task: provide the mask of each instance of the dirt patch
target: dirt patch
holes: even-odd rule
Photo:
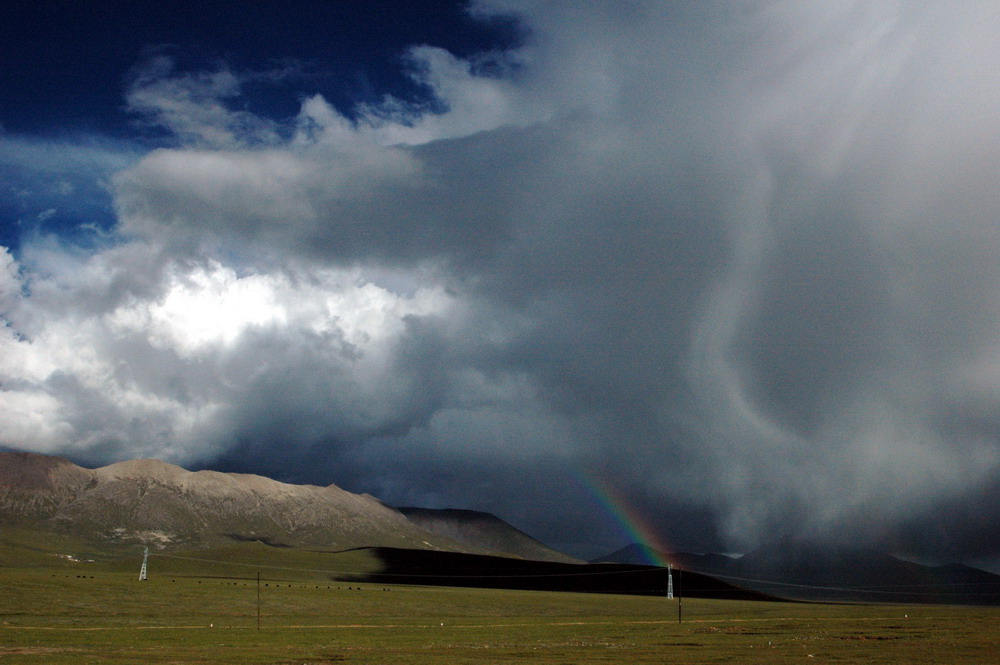
[[[8,647],[0,646],[0,656],[7,655],[48,655],[78,652],[81,650],[76,649],[49,647],[22,647],[14,646]]]
[[[739,635],[757,635],[774,634],[774,631],[765,631],[739,626],[726,626],[722,627],[710,626],[703,628],[698,628],[693,631],[695,633],[713,633]]]
[[[891,641],[907,639],[906,637],[900,636],[869,635],[868,635],[852,635],[848,636],[836,636],[835,639],[845,640],[872,641]]]

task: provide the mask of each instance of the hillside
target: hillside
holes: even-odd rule
[[[929,566],[911,562],[872,549],[823,547],[809,543],[786,541],[750,552],[733,562],[726,574],[754,579],[746,585],[785,596],[803,599],[893,603],[903,602],[1000,605],[1000,576],[960,564]]]
[[[412,522],[431,532],[474,548],[510,554],[525,559],[566,563],[580,563],[579,560],[552,549],[492,514],[477,511],[456,509],[434,509],[410,507],[401,507],[397,509]]]
[[[26,453],[0,453],[0,519],[3,523],[73,536],[86,542],[108,544],[143,544],[165,549],[219,546],[237,541],[257,541],[274,546],[337,549],[368,546],[384,546],[496,553],[493,548],[479,547],[473,542],[458,542],[421,528],[396,510],[370,496],[350,493],[335,486],[292,485],[255,475],[202,471],[194,472],[157,460],[132,460],[94,469],[84,469],[62,458]]]
[[[718,577],[746,587],[785,598],[805,600],[895,603],[938,603],[976,605],[1000,605],[1000,576],[961,564],[930,566],[910,562],[870,549],[824,547],[814,544],[788,540],[750,552],[737,559],[718,554],[661,553],[662,557],[684,569]],[[600,558],[601,561],[632,564],[645,562],[645,555],[639,545],[631,545]]]
[[[725,572],[735,559],[726,555],[713,553],[699,554],[683,552],[666,553],[662,552],[656,552],[661,561],[669,561],[675,566],[688,570],[706,572],[710,571]],[[652,563],[646,548],[638,544],[633,543],[611,553],[591,560],[590,563],[613,563],[647,565]]]

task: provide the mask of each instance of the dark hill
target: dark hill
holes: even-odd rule
[[[637,543],[632,543],[620,549],[603,556],[592,559],[588,563],[616,563],[631,564],[648,565],[652,564],[646,548]],[[660,552],[655,553],[663,560],[667,560],[667,554]]]
[[[678,553],[661,556],[688,571],[695,571],[729,581],[742,586],[789,599],[844,602],[923,603],[978,605],[1000,605],[1000,576],[960,564],[928,566],[906,561],[872,549],[836,548],[791,540],[785,541],[753,551],[737,559],[718,554],[700,554]],[[640,546],[633,545],[604,556],[602,560],[628,563],[645,556]]]
[[[735,560],[731,557],[722,554],[710,553],[701,554],[684,552],[670,553],[659,552],[654,550],[653,555],[661,561],[667,561],[686,570],[711,574],[724,573]],[[590,560],[590,563],[614,563],[648,565],[652,563],[648,549],[638,544],[634,543],[604,556]]]
[[[552,549],[494,515],[478,511],[455,509],[434,509],[410,507],[399,507],[399,511],[415,524],[426,530],[475,549],[540,561],[553,561],[567,563],[580,563],[577,559]]]
[[[801,599],[893,603],[927,603],[1000,605],[1000,576],[959,564],[928,566],[907,561],[870,549],[844,548],[839,549],[798,542],[784,542],[777,545],[752,551],[733,563],[724,573],[745,579],[746,586],[788,597]]]

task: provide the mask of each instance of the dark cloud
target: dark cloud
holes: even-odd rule
[[[117,231],[113,245],[86,252],[36,242],[2,272],[5,445],[69,454],[95,462],[145,454],[195,466],[261,472],[297,482],[331,482],[399,504],[465,507],[493,511],[551,542],[596,555],[629,537],[595,488],[612,488],[669,542],[693,549],[739,550],[785,536],[864,541],[916,556],[987,559],[1000,555],[1000,544],[975,527],[997,523],[998,433],[997,286],[995,162],[1000,126],[993,114],[1000,94],[985,65],[998,55],[992,29],[1000,17],[992,4],[812,3],[594,3],[587,12],[563,3],[478,2],[474,12],[514,15],[526,29],[518,50],[465,60],[430,46],[411,50],[411,75],[436,101],[387,98],[342,112],[321,95],[307,96],[296,119],[262,117],[240,106],[242,75],[222,67],[201,74],[147,66],[129,89],[132,109],[176,135],[175,146],[150,152],[113,176]]]

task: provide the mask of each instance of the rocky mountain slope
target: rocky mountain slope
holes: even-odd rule
[[[194,472],[157,460],[126,461],[95,469],[84,469],[62,458],[18,452],[0,454],[0,521],[8,525],[27,526],[68,534],[96,543],[140,543],[163,548],[209,547],[239,541],[259,541],[275,546],[335,549],[376,546],[473,552],[523,556],[520,552],[501,551],[472,537],[453,538],[428,530],[373,497],[350,493],[335,486],[289,485],[262,476],[204,471]]]

